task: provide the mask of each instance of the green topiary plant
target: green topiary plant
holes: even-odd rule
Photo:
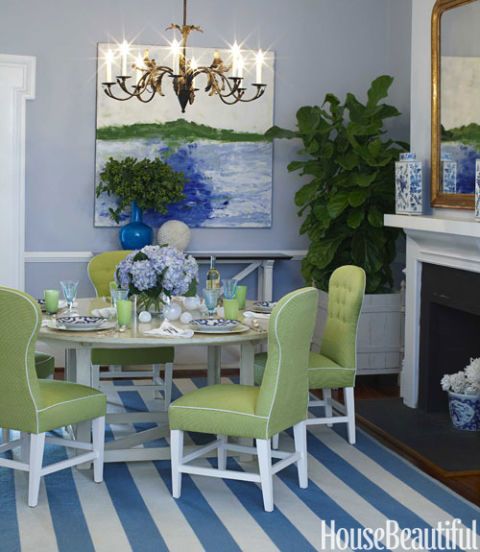
[[[100,182],[97,186],[96,191],[97,198],[104,192],[110,195],[115,195],[118,199],[118,206],[115,210],[110,207],[109,211],[112,218],[116,223],[120,223],[120,215],[131,202],[135,202],[140,209],[152,209],[162,214],[166,214],[168,205],[184,199],[183,189],[186,181],[183,173],[175,171],[167,164],[158,158],[151,160],[147,158],[140,160],[130,157],[119,160],[110,157],[100,175]]]
[[[401,231],[383,226],[383,214],[394,212],[394,163],[401,151],[405,151],[408,145],[391,139],[384,139],[384,119],[401,115],[396,108],[380,102],[386,97],[393,80],[391,76],[379,76],[371,85],[365,105],[349,92],[343,105],[335,95],[327,93],[323,106],[303,107],[297,111],[297,131],[272,127],[267,133],[268,138],[300,138],[305,146],[300,152],[304,158],[290,163],[288,169],[310,177],[310,181],[301,187],[296,194],[295,203],[300,209],[298,214],[305,216],[300,232],[310,238],[309,250],[302,263],[302,273],[306,281],[326,291],[331,273],[340,265],[351,264],[363,267],[367,275],[367,293],[389,292],[393,286],[391,266],[396,254],[396,241]]]

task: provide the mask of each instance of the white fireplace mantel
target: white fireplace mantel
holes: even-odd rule
[[[385,225],[404,229],[407,237],[406,276],[405,353],[401,381],[401,394],[406,405],[415,408],[418,402],[419,371],[420,319],[422,263],[428,263],[480,273],[480,223],[472,219],[464,219],[428,216],[385,215]]]

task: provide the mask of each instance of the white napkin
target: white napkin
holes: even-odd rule
[[[162,337],[173,338],[190,338],[194,335],[194,331],[190,329],[181,329],[177,327],[168,321],[164,320],[159,328],[147,330],[143,332],[145,335]]]
[[[106,308],[101,308],[93,309],[91,312],[92,315],[104,318],[111,318],[115,317],[116,313],[116,309],[113,307],[104,307]]]
[[[270,318],[270,314],[264,313],[258,313],[251,311],[245,311],[242,315],[246,318],[254,318],[267,320]]]

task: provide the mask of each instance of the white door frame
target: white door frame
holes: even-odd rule
[[[0,220],[0,284],[24,290],[25,210],[25,130],[26,100],[34,99],[35,89],[35,71],[36,61],[35,57],[0,54]]]

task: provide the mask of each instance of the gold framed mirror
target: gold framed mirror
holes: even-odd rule
[[[480,21],[480,0],[437,0],[432,12],[432,94],[431,203],[433,207],[468,209],[474,210],[475,171],[476,159],[480,159],[480,37],[477,38]]]

